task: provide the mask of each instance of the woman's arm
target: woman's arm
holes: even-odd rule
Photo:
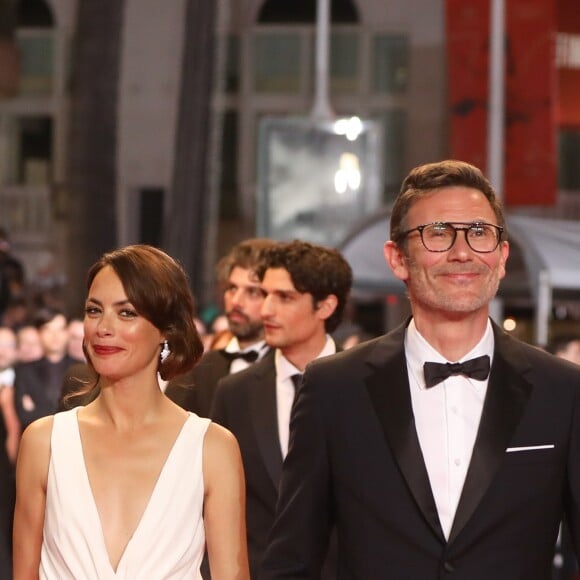
[[[31,424],[23,433],[17,462],[16,479],[17,490],[14,523],[14,580],[38,580],[41,552],[45,509],[47,480],[50,455],[50,440],[52,429],[52,417],[46,417]]]
[[[205,490],[204,511],[204,520],[208,553],[212,580],[250,580],[247,550],[245,516],[245,483],[242,462],[238,444],[233,434],[212,422],[209,427],[204,440],[204,451],[203,466]]]
[[[5,443],[7,454],[11,463],[14,464],[16,461],[20,435],[20,424],[14,406],[14,391],[13,387],[4,386],[0,388],[0,407],[6,428],[7,434]]]

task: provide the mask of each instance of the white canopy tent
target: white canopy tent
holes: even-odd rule
[[[507,218],[509,238],[513,256],[508,263],[508,274],[500,286],[500,295],[507,286],[507,293],[517,287],[525,287],[534,302],[535,312],[535,344],[542,345],[547,344],[554,290],[577,291],[580,300],[580,222],[508,214]],[[383,258],[383,244],[389,237],[390,210],[384,209],[364,223],[346,238],[339,248],[354,270],[354,291],[404,294],[405,286],[392,275]],[[518,251],[522,254],[527,273],[527,280],[524,272],[518,271],[509,279],[516,261],[512,259]]]
[[[580,291],[580,223],[576,221],[533,217],[518,215],[512,215],[507,218],[509,237],[518,244],[523,254],[527,266],[531,292],[534,299],[536,316],[535,333],[536,344],[544,345],[548,342],[549,325],[552,309],[553,293],[557,290]]]
[[[390,215],[390,210],[384,209],[371,217],[354,230],[338,248],[353,269],[353,287],[355,291],[384,293],[403,294],[406,286],[394,276],[384,260],[383,249],[384,243],[389,239],[390,231],[389,225]]]

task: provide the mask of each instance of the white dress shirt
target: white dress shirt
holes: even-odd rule
[[[276,397],[279,439],[283,457],[285,458],[288,450],[289,436],[289,427],[291,411],[295,395],[295,388],[291,377],[296,374],[302,374],[303,372],[297,368],[285,358],[280,350],[276,348],[275,357],[276,381]],[[314,358],[319,358],[336,353],[336,345],[331,337],[327,335],[326,343],[320,353]]]
[[[412,319],[406,331],[405,348],[412,406],[418,438],[428,474],[440,521],[445,537],[449,536],[471,458],[487,389],[488,380],[480,381],[461,375],[455,375],[429,389],[425,387],[423,364],[428,361],[441,363],[459,362],[483,355],[493,356],[494,342],[493,331],[489,320],[485,332],[479,343],[459,361],[448,361],[431,346],[419,332]]]
[[[239,343],[237,337],[232,337],[226,346],[224,350],[231,353],[257,351],[258,353],[258,360],[260,360],[268,350],[267,346],[264,340],[259,341],[244,349],[240,349]],[[247,361],[242,358],[233,359],[230,365],[229,373],[232,374],[248,368],[252,363]]]
[[[13,387],[15,377],[15,373],[14,368],[10,367],[1,371],[0,372],[0,387]]]

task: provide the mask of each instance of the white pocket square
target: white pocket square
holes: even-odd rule
[[[506,449],[506,453],[517,452],[533,451],[542,450],[547,450],[556,448],[554,444],[547,444],[543,445],[526,446],[516,447],[510,447]]]

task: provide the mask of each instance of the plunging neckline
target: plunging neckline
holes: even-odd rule
[[[116,578],[123,569],[123,565],[132,545],[137,541],[145,525],[160,492],[163,483],[166,479],[178,447],[186,426],[191,420],[192,415],[190,412],[182,425],[161,468],[145,507],[134,530],[125,546],[115,569],[112,564],[106,545],[101,519],[91,485],[84,453],[78,417],[79,406],[75,410],[76,419],[75,423],[76,427],[77,440],[81,461],[85,490],[85,494],[89,499],[87,508],[91,510],[91,516],[95,521],[96,528],[99,532],[99,544],[112,575]]]

